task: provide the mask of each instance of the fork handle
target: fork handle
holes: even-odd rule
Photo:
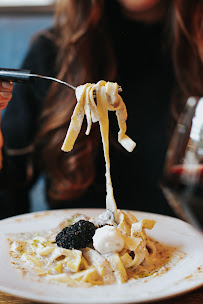
[[[16,69],[0,68],[0,80],[10,81],[15,82],[24,82],[31,81],[32,77],[31,76],[31,72],[30,70],[20,69]]]

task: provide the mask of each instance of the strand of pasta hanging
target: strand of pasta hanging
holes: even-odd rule
[[[118,137],[118,141],[128,152],[132,152],[136,145],[134,141],[126,135],[127,125],[126,127],[127,113],[126,107],[118,91],[118,84],[104,81],[100,81],[95,84],[88,83],[77,87],[76,90],[76,97],[77,101],[65,139],[62,146],[62,150],[66,152],[71,151],[81,129],[84,117],[86,115],[87,125],[86,135],[90,134],[92,123],[99,122],[102,139],[105,160],[106,172],[106,209],[112,211],[116,216],[117,212],[117,206],[114,197],[110,171],[109,144],[109,124],[108,111],[115,111],[117,117],[119,128]],[[96,104],[93,95],[96,91]]]

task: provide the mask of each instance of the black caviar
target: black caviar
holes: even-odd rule
[[[92,242],[92,239],[96,229],[95,225],[91,222],[85,220],[81,220],[68,227],[63,228],[62,231],[59,232],[56,237],[56,242],[59,247],[62,247],[68,249],[76,249],[83,248],[87,247],[88,244]]]

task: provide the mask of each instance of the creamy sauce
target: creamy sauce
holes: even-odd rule
[[[56,235],[62,228],[86,217],[77,214],[75,217],[68,218],[52,231],[37,233],[29,233],[11,234],[8,236],[9,246],[9,254],[11,262],[16,269],[24,276],[37,280],[47,281],[58,284],[64,284],[75,287],[98,285],[106,285],[122,283],[146,277],[163,273],[167,270],[167,265],[169,265],[174,253],[173,248],[166,247],[151,239],[145,234],[143,221],[137,223],[137,229],[132,229],[137,232],[135,238],[119,230],[119,246],[106,246],[112,250],[98,252],[94,246],[94,241],[93,246],[78,250],[73,249],[69,250],[57,246],[55,242]],[[103,226],[109,229],[118,229],[119,227],[124,229],[122,220],[116,228],[113,226]],[[129,225],[130,212],[125,220],[125,224]],[[100,243],[102,249],[105,242]],[[121,218],[124,213],[120,213]]]

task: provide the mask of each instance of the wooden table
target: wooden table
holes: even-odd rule
[[[198,304],[203,303],[203,287],[192,292],[176,297],[171,298],[171,299],[159,301],[156,303],[163,304]],[[40,302],[29,301],[31,300],[26,300],[19,298],[14,297],[9,295],[2,292],[2,294],[0,291],[0,303],[5,304],[30,304],[38,303]],[[46,303],[41,303],[44,304]]]

